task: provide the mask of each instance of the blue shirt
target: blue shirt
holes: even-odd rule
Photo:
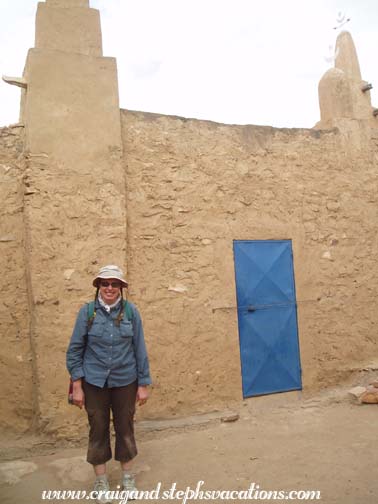
[[[66,358],[67,368],[73,381],[83,378],[89,383],[101,387],[107,382],[108,387],[118,387],[127,385],[137,380],[138,386],[151,384],[148,358],[145,344],[141,318],[136,306],[129,302],[133,315],[131,322],[124,314],[118,328],[115,321],[119,312],[119,304],[108,313],[96,299],[95,307],[96,315],[91,326],[88,331],[88,305],[84,305],[79,312],[68,348]]]

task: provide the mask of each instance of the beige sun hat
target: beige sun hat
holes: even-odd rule
[[[97,275],[94,279],[93,282],[93,286],[96,287],[98,286],[98,281],[101,279],[115,279],[119,280],[122,284],[123,287],[127,287],[129,285],[124,277],[123,271],[117,266],[115,265],[106,265],[100,269]]]

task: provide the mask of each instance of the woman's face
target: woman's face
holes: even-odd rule
[[[99,283],[99,288],[101,296],[104,302],[109,305],[113,304],[118,298],[120,294],[121,284],[118,279],[101,279]]]

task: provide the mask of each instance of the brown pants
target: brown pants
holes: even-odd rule
[[[87,457],[87,461],[93,465],[103,464],[112,458],[110,438],[110,410],[112,410],[114,428],[116,436],[115,449],[115,460],[126,462],[134,458],[137,454],[137,450],[134,435],[134,420],[137,385],[136,381],[126,386],[110,388],[102,388],[89,384],[83,379],[83,388],[85,396],[85,408],[87,412],[90,429]]]

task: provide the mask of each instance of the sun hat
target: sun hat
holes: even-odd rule
[[[106,265],[99,270],[99,272],[93,281],[93,286],[98,287],[99,279],[116,279],[120,281],[123,287],[127,287],[128,283],[124,277],[123,271],[116,265]]]

